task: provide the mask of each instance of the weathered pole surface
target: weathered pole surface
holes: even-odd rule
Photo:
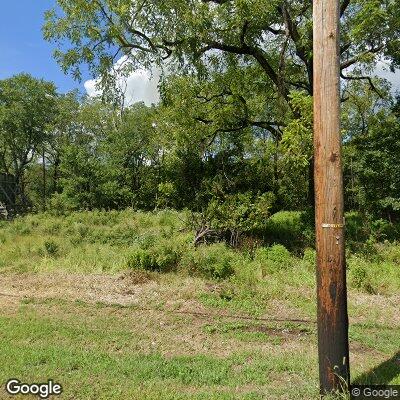
[[[318,345],[321,394],[343,389],[349,382],[349,364],[348,331],[344,222],[343,178],[342,169],[340,119],[340,75],[339,52],[339,0],[313,0],[314,22],[314,86],[314,155],[316,227],[317,270],[318,324]]]
[[[46,211],[46,195],[47,197],[46,188],[47,184],[46,173],[45,151],[45,150],[43,147],[42,154],[42,178],[43,182],[42,183],[43,187],[42,194],[43,201],[42,208],[43,206],[43,211]]]

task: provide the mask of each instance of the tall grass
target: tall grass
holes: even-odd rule
[[[195,248],[192,243],[194,234],[189,227],[188,214],[169,210],[154,212],[110,211],[77,212],[62,216],[43,214],[30,215],[18,218],[12,222],[0,222],[0,271],[24,272],[65,271],[81,273],[113,273],[129,269],[140,269],[161,272],[176,271],[180,273],[201,276],[207,279],[225,282],[261,293],[280,291],[284,285],[300,288],[313,288],[315,271],[315,253],[307,237],[311,234],[304,216],[300,213],[280,212],[271,218],[263,235],[269,245],[250,251],[245,248],[233,249],[222,243]],[[352,246],[348,252],[349,286],[355,290],[371,293],[391,294],[400,289],[400,246],[394,241],[379,242],[377,236],[394,235],[394,229],[378,221],[372,228],[363,246]],[[357,225],[362,223],[355,214],[348,219],[351,242],[356,236],[366,238],[366,228]]]

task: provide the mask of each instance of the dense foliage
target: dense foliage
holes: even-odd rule
[[[79,98],[76,93],[57,95],[52,84],[21,75],[0,82],[0,172],[16,176],[20,210],[47,208],[59,214],[69,210],[134,208],[144,210],[161,208],[190,209],[197,224],[198,238],[209,230],[237,244],[237,235],[262,236],[269,216],[280,210],[308,211],[313,209],[312,95],[312,2],[284,1],[261,2],[257,0],[192,1],[184,3],[180,1],[59,0],[56,8],[48,12],[43,30],[45,38],[57,44],[55,55],[64,70],[79,78],[81,65],[87,65],[102,87],[101,98]],[[388,82],[373,75],[377,64],[382,58],[393,69],[398,66],[400,28],[397,1],[345,0],[341,3],[341,55],[343,140],[347,210],[356,210],[365,218],[396,221],[400,214],[399,151],[399,107]],[[160,86],[161,102],[157,105],[127,104],[118,81],[138,68],[163,70]]]
[[[33,82],[38,86],[36,96],[25,95],[2,103],[1,126],[2,172],[17,176],[20,187],[20,204],[25,204],[25,209],[39,210],[46,207],[56,213],[63,213],[68,210],[121,209],[128,207],[144,210],[163,208],[188,209],[195,213],[192,218],[198,230],[209,228],[219,231],[233,244],[237,242],[233,235],[247,233],[251,236],[262,236],[269,216],[279,210],[308,210],[310,205],[308,168],[312,153],[311,141],[312,117],[310,96],[299,93],[291,95],[291,104],[303,115],[289,123],[280,141],[258,128],[248,128],[217,133],[218,137],[209,140],[210,128],[196,120],[198,101],[191,91],[198,84],[195,79],[170,78],[164,99],[160,104],[148,107],[140,103],[122,109],[93,98],[80,98],[75,94],[47,96],[39,91],[43,83],[26,76],[18,76],[2,82],[3,88],[18,80]],[[365,218],[384,219],[395,222],[399,216],[400,188],[397,171],[400,167],[398,136],[400,131],[400,122],[395,99],[387,91],[383,99],[366,84],[358,82],[346,90],[348,98],[343,107],[343,140],[347,209],[360,212]],[[11,108],[29,110],[30,120],[26,123],[24,113],[14,114]],[[213,104],[210,113],[222,112],[222,118],[230,111],[218,110],[218,104]],[[12,147],[21,144],[19,152]],[[37,101],[38,96],[44,97],[45,101]],[[182,85],[187,89],[174,91]]]
[[[314,217],[312,0],[55,0],[56,6],[45,14],[44,38],[56,45],[55,56],[63,70],[80,80],[82,67],[97,81],[99,97],[80,96],[78,92],[59,94],[54,84],[23,73],[0,81],[0,274],[7,289],[2,337],[4,359],[19,362],[5,364],[3,376],[25,376],[39,382],[38,374],[58,372],[73,398],[232,398],[317,398],[314,323],[316,311],[315,269],[316,263]],[[346,219],[346,264],[349,292],[350,334],[358,372],[369,369],[353,383],[398,383],[398,336],[395,328],[400,278],[400,103],[389,83],[375,73],[385,63],[392,72],[400,66],[400,0],[340,0],[340,62]],[[130,104],[125,97],[124,79],[136,70],[156,71],[160,77],[158,105]],[[113,384],[113,376],[133,376],[128,385]],[[287,381],[309,384],[296,386],[289,395]],[[92,383],[82,393],[82,376]],[[382,358],[385,362],[370,370]]]

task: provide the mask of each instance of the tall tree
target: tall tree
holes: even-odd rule
[[[20,190],[19,198],[24,205],[25,201],[25,188],[24,175],[27,167],[35,158],[42,149],[49,135],[48,128],[54,119],[56,111],[56,89],[53,83],[36,79],[26,74],[20,74],[8,79],[0,81],[0,167],[5,173],[13,175]]]
[[[128,74],[137,68],[166,67],[170,73],[196,75],[200,80],[208,81],[214,73],[227,74],[233,83],[244,79],[249,82],[247,96],[240,90],[233,90],[227,85],[210,85],[207,93],[200,94],[209,105],[216,104],[226,113],[225,118],[215,119],[216,115],[208,115],[204,106],[203,123],[208,124],[210,129],[234,132],[247,127],[258,127],[276,136],[279,142],[282,138],[280,132],[288,120],[304,118],[291,100],[292,91],[302,91],[311,96],[313,92],[312,17],[312,2],[292,0],[192,0],[184,2],[177,0],[92,0],[58,0],[58,7],[47,13],[44,34],[45,38],[58,44],[55,55],[64,70],[79,78],[81,64],[88,64],[93,76],[99,76],[105,89],[113,87],[119,76]],[[340,11],[341,17],[340,70],[344,85],[354,80],[364,80],[374,87],[374,81],[367,74],[382,56],[394,67],[400,63],[400,0],[342,0]],[[260,102],[253,102],[250,94],[264,92]],[[309,168],[310,195],[313,187],[312,162]],[[232,118],[233,109],[238,116]]]
[[[55,55],[65,70],[71,70],[79,78],[79,65],[87,62],[95,75],[100,74],[106,83],[112,75],[111,68],[119,57],[124,56],[124,61],[119,63],[118,68],[126,73],[138,67],[148,68],[151,64],[163,65],[163,60],[170,60],[169,67],[185,68],[188,72],[194,68],[201,73],[226,67],[233,64],[258,65],[266,81],[276,89],[271,99],[280,96],[288,102],[291,89],[303,89],[312,95],[312,1],[278,0],[267,2],[260,0],[193,0],[185,2],[177,0],[147,0],[143,1],[121,0],[58,0],[59,8],[47,12],[44,33],[46,38],[62,44],[69,42],[69,49],[63,52],[60,45]],[[340,11],[342,21],[341,70],[344,77],[351,78],[346,72],[351,67],[373,64],[383,54],[395,67],[399,63],[400,9],[398,0],[343,0]]]
[[[400,216],[400,189],[399,170],[400,166],[399,147],[400,126],[397,111],[398,106],[394,103],[387,85],[383,82],[376,86],[375,90],[371,89],[368,83],[356,81],[346,91],[345,95],[347,99],[343,106],[343,127],[346,133],[344,146],[345,174],[347,193],[347,208],[352,209],[357,209],[379,218],[396,219]]]

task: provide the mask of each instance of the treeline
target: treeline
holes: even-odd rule
[[[101,84],[102,99],[79,98],[77,94],[58,95],[53,84],[21,75],[0,82],[0,172],[14,179],[17,190],[16,209],[21,211],[46,209],[59,212],[78,209],[115,209],[129,207],[144,210],[168,207],[195,211],[200,228],[230,233],[260,230],[270,214],[280,210],[312,210],[314,200],[312,126],[313,63],[312,2],[289,1],[275,2],[233,0],[178,2],[170,0],[151,0],[144,2],[102,0],[94,2],[60,1],[46,13],[43,29],[44,38],[55,45],[54,57],[64,71],[79,79],[83,68]],[[389,82],[374,74],[385,64],[393,72],[400,64],[398,5],[395,1],[344,1],[341,5],[340,65],[346,209],[369,219],[397,220],[400,212],[399,101],[394,97]],[[151,107],[140,104],[126,106],[120,80],[139,70],[160,71],[160,103]]]
[[[305,210],[313,208],[312,139],[312,98],[303,91],[290,92],[290,112],[280,116],[280,120],[250,125],[239,123],[244,117],[242,93],[246,88],[246,82],[235,88],[232,80],[223,81],[226,77],[218,75],[200,80],[193,76],[172,76],[163,82],[161,89],[162,98],[159,105],[147,106],[141,103],[125,107],[93,98],[80,98],[77,93],[57,94],[54,84],[25,75],[18,75],[0,82],[0,174],[14,177],[17,190],[16,205],[10,205],[20,212],[47,210],[60,213],[70,210],[121,209],[129,207],[142,210],[161,208],[188,209],[199,213],[203,219],[216,228],[244,231],[257,229],[272,213],[282,210]],[[346,208],[368,216],[396,221],[400,214],[400,106],[382,81],[379,93],[366,82],[355,81],[345,88],[343,106],[343,143]],[[262,99],[254,98],[252,108],[262,108]]]

